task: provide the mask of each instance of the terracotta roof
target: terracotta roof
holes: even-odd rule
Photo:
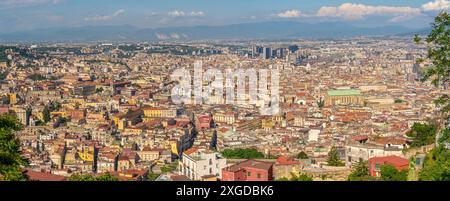
[[[353,140],[357,141],[368,140],[368,137],[363,135],[360,135],[352,137]]]
[[[174,181],[188,181],[190,180],[187,176],[183,175],[174,175],[169,177]]]
[[[120,161],[125,160],[129,160],[129,157],[126,155],[120,155],[118,159]]]
[[[225,171],[236,172],[246,168],[252,168],[268,170],[273,166],[273,163],[269,162],[260,161],[252,159],[250,159],[236,164],[226,168],[225,167]]]
[[[28,176],[30,180],[35,181],[64,181],[68,178],[63,176],[57,175],[56,175],[49,173],[39,172],[31,170],[26,170],[24,173]]]
[[[401,167],[408,166],[409,164],[409,160],[402,158],[398,156],[387,156],[383,157],[374,157],[369,159],[370,164],[371,163],[375,162],[376,163],[387,164],[385,163],[390,164],[396,167]]]
[[[192,147],[194,148],[191,148],[183,152],[184,154],[189,155],[197,151],[199,149],[196,147]]]
[[[377,138],[379,139],[375,140],[376,143],[385,145],[386,144],[391,144],[398,145],[407,144],[406,139],[397,138],[393,138],[383,137],[381,138]]]
[[[277,158],[276,162],[278,163],[276,164],[283,165],[287,165],[300,164],[300,162],[296,161],[295,162],[292,158],[288,158],[284,156],[279,156],[281,157]]]

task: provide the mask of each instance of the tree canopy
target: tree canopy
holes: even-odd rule
[[[49,122],[51,120],[50,111],[49,107],[46,105],[43,110],[43,119],[45,123]]]
[[[308,159],[309,158],[307,154],[303,151],[301,152],[297,155],[298,160],[299,159]]]
[[[412,147],[419,147],[421,146],[433,144],[435,142],[437,129],[434,125],[424,124],[418,123],[414,123],[414,124],[411,129],[407,134],[407,136],[413,138],[413,140],[411,144]]]
[[[225,158],[240,159],[257,159],[264,158],[264,154],[260,152],[253,148],[247,148],[241,149],[243,148],[239,148],[235,149],[227,149],[222,152],[222,154]]]
[[[381,175],[381,179],[384,181],[407,181],[408,174],[407,170],[398,170],[393,166],[389,164],[385,164],[381,166],[380,171]]]
[[[333,166],[343,166],[345,165],[343,161],[340,160],[339,154],[336,147],[332,147],[328,154],[327,163],[328,165]]]
[[[352,171],[349,175],[347,179],[349,181],[373,181],[377,178],[370,176],[367,161],[359,161],[354,167]]]
[[[161,173],[166,173],[175,171],[178,166],[178,162],[172,162],[174,163],[167,164],[162,167],[161,168]]]
[[[438,87],[448,88],[450,84],[450,16],[447,12],[443,11],[436,16],[432,25],[432,30],[425,39],[425,42],[429,45],[428,52],[426,59],[432,62],[431,66],[427,68],[422,80],[425,81],[431,79],[432,84]],[[419,174],[419,180],[426,181],[450,181],[450,150],[446,149],[442,144],[449,141],[449,130],[447,129],[440,130],[441,135],[438,141],[437,147],[427,154],[422,169]],[[445,119],[449,118],[448,114],[450,110],[450,98],[448,94],[444,94],[434,101],[440,107]],[[414,40],[417,44],[421,42],[421,39],[417,34]],[[422,63],[425,59],[421,58],[417,61]]]
[[[441,145],[445,143],[450,143],[450,129],[445,129],[441,131],[440,136],[438,140],[438,143]]]
[[[301,173],[297,175],[298,174],[291,173],[291,177],[289,178],[283,177],[276,180],[279,181],[313,181],[312,175],[311,177],[310,175],[303,173]]]
[[[94,176],[87,174],[74,174],[69,177],[69,181],[119,181],[119,179],[118,178],[113,176],[109,173],[104,174],[99,176]]]
[[[150,172],[147,176],[147,180],[150,181],[155,181],[161,174]]]
[[[28,164],[27,160],[20,155],[20,145],[19,140],[15,137],[15,132],[22,128],[21,124],[19,124],[17,119],[13,116],[9,115],[4,115],[0,117],[0,174],[3,180],[20,181],[27,180],[26,176],[22,171],[22,166],[26,166]]]
[[[419,180],[426,181],[450,181],[450,150],[447,149],[442,146],[440,146],[430,151],[432,152],[428,153],[425,159],[423,168],[422,169],[419,174]]]
[[[432,84],[436,86],[444,86],[448,87],[450,83],[450,39],[450,16],[447,12],[443,11],[436,16],[432,25],[432,30],[429,34],[425,39],[425,42],[429,45],[428,52],[426,59],[430,60],[433,64],[428,68],[427,68],[422,79],[424,81],[431,79]],[[450,99],[449,95],[445,94],[438,98],[435,102],[438,105],[440,105],[443,112],[450,112]],[[422,39],[417,35],[413,38],[416,43],[420,43]],[[422,62],[425,60],[423,58],[418,60],[418,62]]]

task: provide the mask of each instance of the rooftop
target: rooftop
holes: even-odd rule
[[[360,90],[354,89],[340,89],[336,90],[329,90],[327,93],[328,96],[344,96],[361,95]]]
[[[255,159],[250,159],[245,161],[244,161],[228,167],[225,169],[224,170],[231,172],[235,172],[239,171],[244,168],[254,168],[258,169],[269,170],[273,165],[273,163],[269,162],[254,160]]]

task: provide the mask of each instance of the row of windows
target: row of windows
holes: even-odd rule
[[[251,176],[251,172],[249,170],[247,173],[248,178],[249,177]],[[261,174],[259,173],[257,173],[257,177],[258,179],[261,178]]]

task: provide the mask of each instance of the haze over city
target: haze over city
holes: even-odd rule
[[[197,0],[187,1],[178,0],[170,1],[146,0],[126,1],[48,0],[4,0],[0,4],[0,41],[23,41],[30,40],[35,41],[66,40],[148,40],[187,39],[199,39],[197,33],[203,37],[209,34],[209,38],[255,38],[314,37],[314,33],[318,33],[317,37],[340,37],[373,34],[401,34],[422,31],[427,28],[435,15],[440,11],[449,9],[449,0],[425,0],[347,1],[343,0],[333,1],[304,1],[286,1],[257,0],[243,1],[238,0],[216,1]],[[257,31],[255,37],[248,33],[243,27],[254,27]],[[264,33],[271,24],[279,32],[271,33]],[[342,31],[336,31],[334,35],[326,34],[343,25]],[[79,37],[64,36],[57,33],[73,33]],[[103,37],[93,35],[89,32],[103,33]],[[381,29],[377,32],[372,33],[375,28]],[[184,29],[177,29],[173,27],[184,27]],[[287,30],[290,34],[281,34]],[[88,34],[84,39],[82,34]],[[227,34],[222,32],[228,30]]]
[[[316,0],[312,1],[264,0],[133,0],[1,0],[0,6],[0,181],[142,181],[172,183],[145,189],[144,194],[149,192],[177,198],[215,198],[246,194],[263,198],[297,193],[299,182],[280,187],[288,181],[371,181],[450,181],[450,14],[450,0]],[[233,183],[227,186],[220,181],[262,181],[257,185]],[[358,191],[371,190],[379,193],[377,188],[362,188],[365,184],[358,183]],[[201,181],[210,181],[221,186],[206,186]],[[66,188],[82,195],[78,188]],[[191,181],[180,186],[176,181]],[[351,197],[361,197],[336,190]],[[219,188],[227,189],[219,194]]]

